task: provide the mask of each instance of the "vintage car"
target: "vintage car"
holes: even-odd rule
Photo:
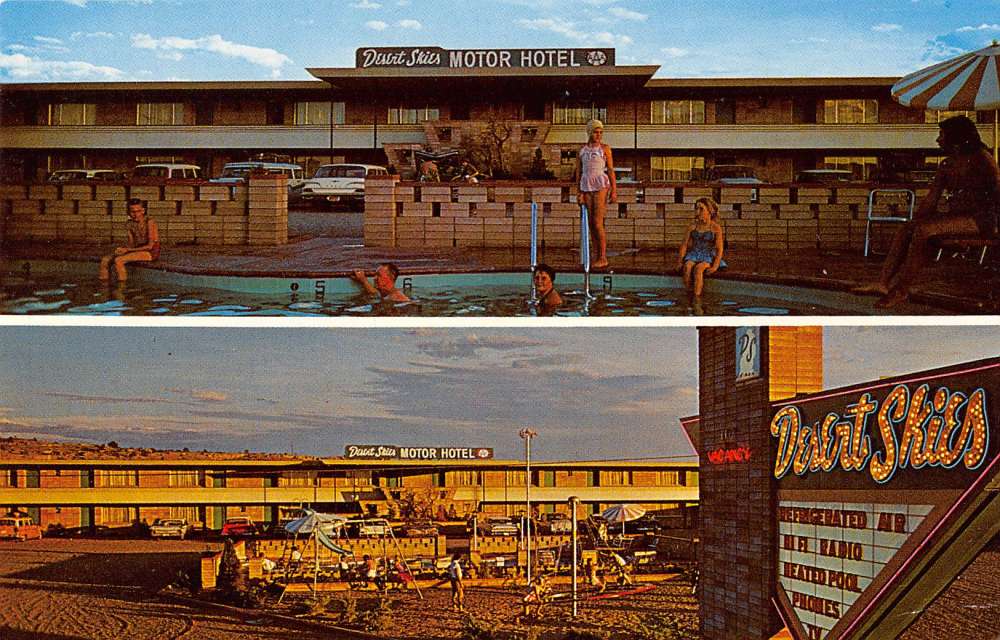
[[[48,177],[47,181],[56,183],[82,181],[97,182],[119,181],[126,179],[122,172],[109,169],[60,169],[52,172]]]
[[[245,516],[229,517],[222,526],[221,534],[226,537],[251,537],[257,535],[258,531],[257,524],[249,517]]]
[[[509,517],[490,517],[483,527],[483,535],[498,536],[516,536],[520,534],[520,528]]]
[[[31,517],[24,515],[19,515],[9,514],[0,518],[0,539],[11,539],[21,541],[32,539],[41,539],[42,535],[41,528],[34,524]]]
[[[436,537],[439,532],[438,527],[429,520],[416,520],[403,526],[402,531],[404,536],[409,537]]]
[[[300,196],[303,201],[314,202],[346,203],[357,209],[363,205],[365,193],[365,178],[379,176],[388,176],[388,170],[384,167],[376,165],[358,164],[327,164],[319,167],[314,176],[304,182],[300,191]]]
[[[193,180],[202,178],[201,168],[197,165],[168,163],[151,163],[138,165],[133,169],[131,176],[133,180],[151,179],[168,180]]]
[[[572,533],[573,523],[567,514],[557,513],[542,514],[540,521],[540,529],[551,534],[567,534]]]
[[[304,182],[303,170],[300,165],[289,163],[254,161],[235,162],[224,165],[221,175],[210,180],[210,182],[224,184],[240,184],[246,182],[251,172],[257,171],[273,175],[284,175],[288,177],[288,190],[298,189]]]
[[[191,527],[187,520],[182,518],[167,518],[165,519],[156,519],[150,527],[150,535],[154,538],[170,538],[175,537],[179,539],[184,539],[190,531]]]
[[[833,184],[846,182],[850,182],[854,180],[853,173],[848,170],[824,169],[812,169],[800,171],[795,180],[796,183],[812,184]]]
[[[386,520],[378,519],[373,520],[365,520],[357,524],[355,530],[358,537],[384,537],[390,535],[391,529]]]
[[[719,164],[712,167],[708,170],[707,181],[727,185],[756,185],[764,183],[756,176],[753,168],[745,165],[731,164]]]

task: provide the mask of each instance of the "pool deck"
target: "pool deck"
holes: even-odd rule
[[[371,271],[381,262],[394,261],[404,274],[486,271],[527,271],[531,260],[527,249],[419,249],[365,248],[360,238],[305,234],[291,238],[288,244],[280,247],[214,246],[165,246],[155,267],[179,273],[210,275],[291,277],[304,278],[344,276],[359,267]],[[753,251],[735,249],[726,252],[728,267],[721,276],[727,279],[845,291],[859,283],[870,281],[877,276],[882,257],[865,258],[858,253],[809,250]],[[1000,314],[1000,272],[996,255],[989,256],[982,267],[973,258],[944,256],[940,263],[930,263],[923,273],[923,280],[914,290],[911,301],[958,314]],[[677,257],[676,250],[609,251],[610,271],[617,273],[665,274],[673,270]],[[35,243],[7,247],[7,257],[15,259],[57,259],[95,261],[110,248],[90,245]],[[580,271],[578,252],[568,249],[550,249],[539,252],[539,259],[561,272]],[[885,313],[874,305],[876,298],[871,296],[872,314]]]

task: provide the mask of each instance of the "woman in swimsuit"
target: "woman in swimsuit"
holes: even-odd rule
[[[156,222],[148,218],[144,203],[138,199],[130,199],[128,203],[128,241],[126,247],[117,247],[112,254],[102,258],[99,269],[99,276],[101,280],[106,281],[110,279],[110,266],[113,262],[117,278],[119,283],[125,282],[127,278],[126,264],[134,262],[152,262],[158,258],[160,251],[160,244]]]
[[[940,132],[936,142],[949,155],[939,164],[932,187],[912,217],[896,234],[882,268],[878,282],[853,289],[858,293],[875,293],[884,296],[878,301],[879,306],[890,307],[905,301],[909,296],[910,288],[925,260],[929,243],[934,237],[944,235],[962,235],[990,237],[995,236],[1000,196],[1000,169],[982,142],[975,124],[967,116],[955,116],[939,122]],[[937,213],[937,206],[943,195],[948,203],[948,213]]]
[[[601,120],[593,119],[587,123],[588,142],[579,150],[574,178],[579,177],[579,188],[578,203],[587,207],[591,239],[597,255],[591,266],[598,269],[607,267],[608,263],[606,252],[606,236],[604,221],[608,202],[614,203],[617,199],[617,192],[611,148],[602,142],[603,126]]]
[[[687,235],[679,250],[677,269],[682,270],[685,286],[696,298],[700,298],[703,288],[704,276],[712,274],[726,265],[722,259],[724,244],[723,231],[717,221],[718,205],[712,198],[703,197],[696,200],[695,207],[695,220],[688,229]]]

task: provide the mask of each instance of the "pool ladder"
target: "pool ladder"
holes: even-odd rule
[[[584,274],[584,291],[585,301],[591,301],[593,297],[590,292],[590,273],[591,267],[589,243],[589,224],[586,206],[581,205],[580,232],[580,240],[581,264]],[[536,202],[531,202],[531,234],[530,251],[531,273],[531,303],[537,303],[537,294],[534,283],[534,276],[538,263],[537,249],[538,241],[538,207]]]

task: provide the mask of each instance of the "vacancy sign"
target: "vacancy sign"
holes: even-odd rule
[[[995,406],[1000,389],[1000,358],[867,383],[773,404],[770,431],[776,445],[773,474],[778,483],[775,604],[795,640],[837,640],[895,636],[921,614],[922,606],[907,606],[907,602],[931,602],[979,549],[970,549],[964,532],[1000,524],[987,522],[971,526],[993,495],[986,487],[1000,476],[1000,417]],[[929,563],[937,563],[935,571],[925,570]]]

